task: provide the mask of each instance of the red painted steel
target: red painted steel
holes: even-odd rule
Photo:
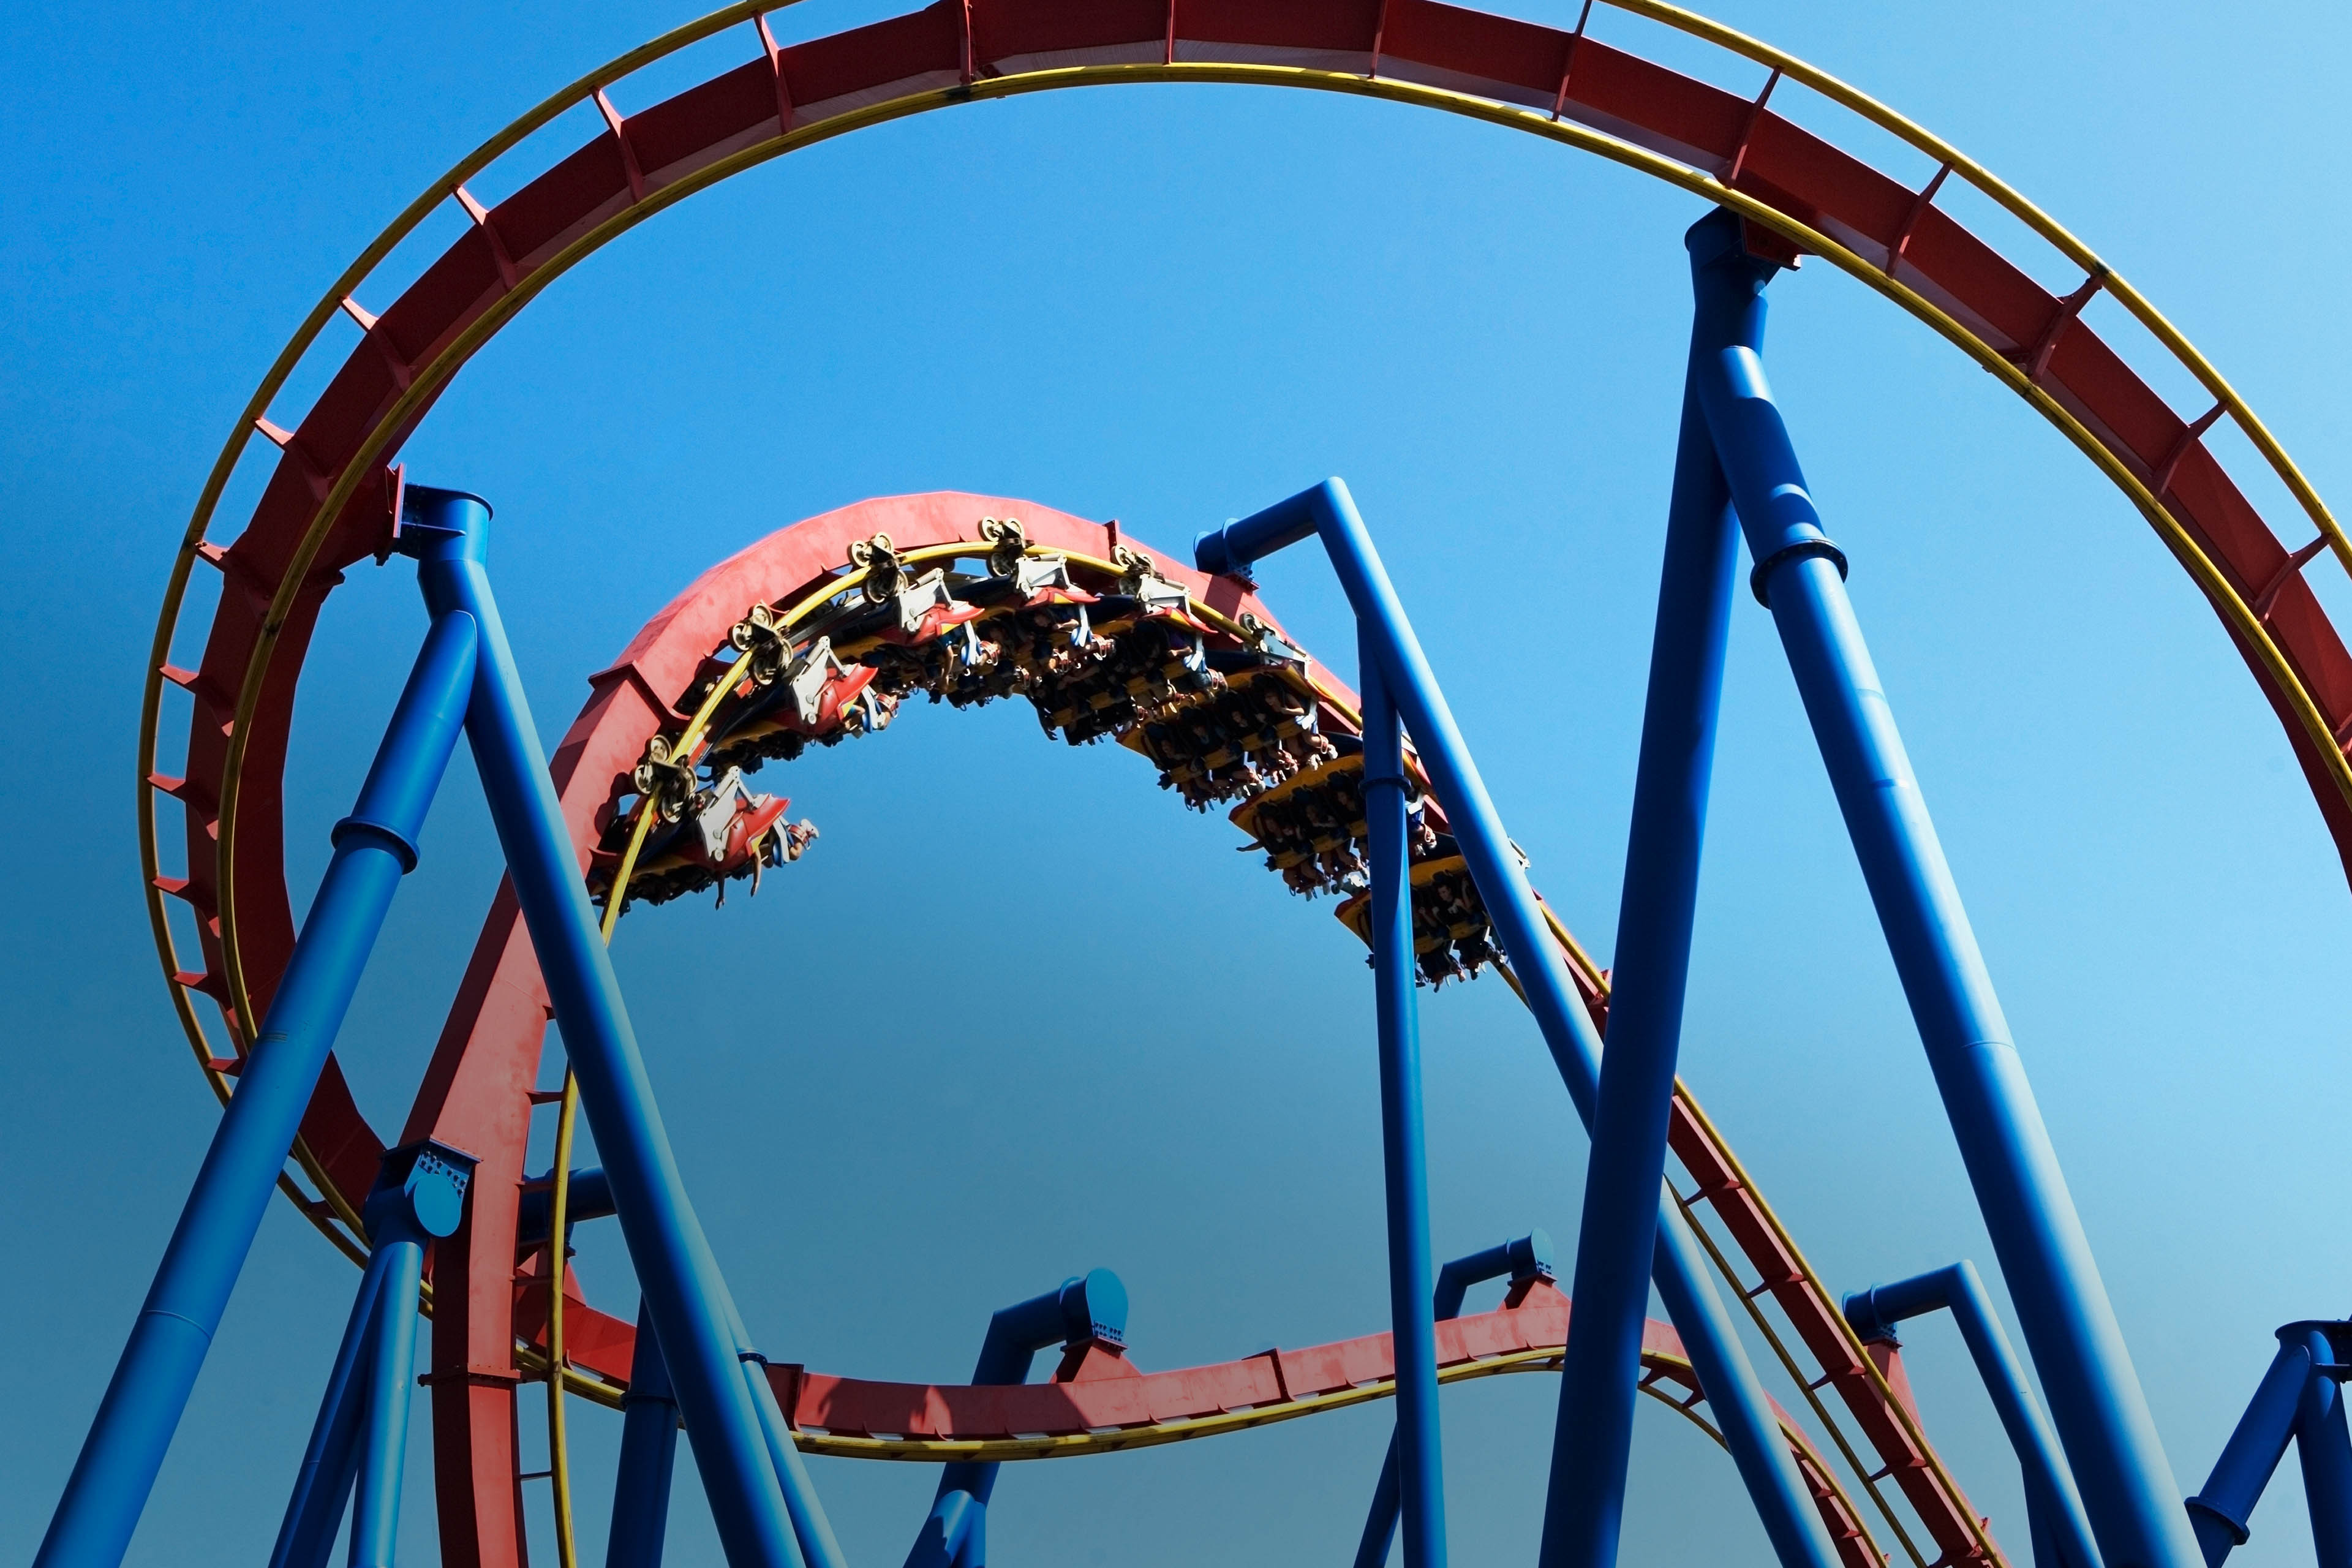
[[[195,700],[184,776],[170,787],[187,815],[188,874],[158,884],[195,911],[205,968],[192,983],[226,1005],[214,843],[230,712],[269,602],[331,483],[425,363],[527,275],[598,222],[779,130],[780,113],[797,131],[888,98],[1048,64],[1220,60],[1370,70],[1376,40],[1382,74],[1561,114],[1723,175],[1738,162],[1738,185],[1886,266],[1994,345],[2041,369],[2041,384],[2135,472],[2167,483],[2182,521],[2242,595],[2263,598],[2269,628],[2335,731],[2352,730],[2352,658],[2284,545],[2201,443],[2202,426],[2172,411],[2070,307],[1919,195],[1756,103],[1682,76],[1591,37],[1417,0],[945,0],[927,9],[761,56],[619,122],[488,211],[461,197],[476,223],[378,316],[292,433],[247,526],[231,547],[201,552],[225,579],[198,669],[168,672]],[[436,1259],[436,1438],[472,1479],[444,1478],[445,1550],[452,1563],[520,1563],[512,1474],[511,1252],[467,1237]],[[408,1131],[428,1131],[496,1160],[476,1189],[476,1228],[509,1237],[523,1121],[545,1008],[534,966],[503,901],[485,931]],[[345,568],[380,548],[390,500],[383,475],[368,474],[294,598],[247,743],[236,844],[240,946],[255,1005],[267,1006],[295,929],[283,877],[281,781],[295,687],[320,606]],[[586,826],[613,774],[635,758],[622,740],[677,721],[667,704],[714,638],[688,654],[657,622],[611,671],[554,762],[575,833]],[[1769,1227],[1694,1127],[1677,1126],[1675,1147],[1842,1392],[1857,1389],[1855,1365],[1828,1302],[1784,1268]],[[342,1194],[365,1192],[380,1146],[331,1063],[302,1125],[304,1142]],[[2352,812],[2259,661],[2239,647],[2283,721],[2332,834],[2352,869]],[[676,605],[668,616],[735,616],[751,597]],[[1896,1434],[1882,1431],[1897,1479],[1914,1473]],[[485,1031],[508,1044],[476,1055]],[[922,509],[920,498],[868,506]],[[1024,507],[1024,521],[1062,516]]]
[[[487,921],[402,1138],[435,1137],[479,1155],[467,1224],[436,1248],[432,1363],[436,1377],[435,1427],[446,1552],[452,1563],[521,1564],[521,1522],[512,1505],[513,1384],[462,1380],[459,1368],[488,1366],[513,1376],[515,1229],[530,1107],[547,1018],[547,998],[517,906],[504,888]],[[563,813],[583,867],[609,819],[613,797],[656,732],[678,730],[689,716],[670,705],[702,673],[703,660],[752,604],[790,599],[843,566],[851,544],[887,531],[900,551],[978,538],[982,517],[1019,517],[1033,543],[1107,558],[1116,542],[1152,559],[1160,574],[1231,616],[1249,613],[1279,630],[1271,610],[1231,579],[1211,579],[1100,525],[1024,500],[950,492],[868,500],[780,531],[708,571],[641,630],[613,666],[591,678],[592,696],[550,761]],[[585,1310],[567,1317],[567,1348],[632,1336],[629,1326]],[[527,1308],[544,1314],[544,1289],[523,1293]],[[1339,692],[1347,689],[1319,668],[1316,676]],[[613,1370],[625,1381],[625,1350]]]

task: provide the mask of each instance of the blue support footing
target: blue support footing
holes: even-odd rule
[[[1763,289],[1776,267],[1747,253],[1737,215],[1718,209],[1688,234],[1699,331],[1713,349],[1693,355],[1707,421],[1755,564],[1750,585],[1772,612],[2101,1552],[2116,1568],[2195,1568],[2200,1558],[2117,1323],[1844,587],[1844,557],[1827,537],[1762,371]]]

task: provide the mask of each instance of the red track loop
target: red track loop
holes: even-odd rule
[[[467,1226],[436,1247],[431,1363],[436,1382],[435,1428],[446,1552],[460,1540],[479,1542],[485,1563],[521,1562],[521,1521],[516,1511],[513,1388],[517,1294],[545,1295],[517,1284],[515,1236],[530,1111],[548,1015],[548,998],[514,900],[502,887],[477,946],[401,1141],[429,1136],[480,1155]],[[942,493],[865,501],[782,530],[707,572],[645,627],[614,665],[592,679],[592,697],[551,760],[556,786],[584,874],[616,790],[657,732],[680,729],[689,715],[674,706],[751,605],[788,599],[843,568],[853,544],[887,532],[900,551],[979,539],[982,517],[1019,517],[1033,545],[1106,558],[1122,542],[1202,602],[1236,618],[1245,612],[1279,629],[1270,610],[1230,579],[1213,579],[1119,537],[1111,528],[1012,499]],[[576,1358],[625,1380],[633,1329],[583,1306],[567,1311],[567,1347]],[[306,1124],[373,1173],[375,1140],[345,1097],[315,1104]],[[1347,690],[1318,668],[1315,677],[1335,693]],[[598,1346],[618,1347],[616,1363],[596,1354]]]
[[[189,545],[226,578],[198,669],[163,672],[194,697],[184,777],[152,780],[184,807],[187,875],[156,881],[196,913],[204,968],[178,978],[222,1005],[238,1050],[246,1048],[225,942],[232,935],[253,1008],[266,1008],[295,938],[283,870],[282,776],[296,684],[320,606],[345,568],[382,548],[389,508],[383,469],[463,362],[545,283],[628,223],[734,169],[834,132],[951,101],[1019,73],[1076,68],[1171,68],[1178,62],[1297,68],[1297,85],[1370,92],[1402,81],[1554,115],[1684,163],[1886,272],[1979,337],[2088,431],[2101,461],[2155,490],[2185,528],[2184,561],[2201,549],[2273,640],[2338,746],[2352,731],[2352,657],[2284,546],[2202,443],[2209,420],[2172,411],[2078,314],[2103,278],[2053,295],[1918,194],[1770,110],[1590,37],[1421,0],[945,0],[920,12],[772,52],[625,119],[603,103],[609,128],[489,211],[464,200],[475,224],[376,318],[352,306],[365,335],[292,432],[265,427],[283,451],[249,523],[232,546]],[[438,1250],[433,1360],[444,1552],[451,1564],[522,1561],[513,1448],[515,1215],[524,1128],[546,1019],[545,998],[509,898],[499,896],[405,1130],[483,1152],[469,1228]],[[937,495],[865,503],[785,531],[706,574],[604,674],[552,764],[583,866],[616,777],[627,771],[744,608],[839,568],[851,541],[887,531],[903,549],[967,536],[982,511],[1018,510],[1039,544],[1107,555],[1106,530],[1079,519],[999,500]],[[1727,1153],[1685,1113],[1675,1143],[1711,1205],[1862,1422],[1948,1560],[1984,1554],[1972,1515],[1934,1466]],[[366,1192],[381,1145],[331,1063],[302,1125],[305,1151],[338,1202]],[[2347,868],[2352,870],[2352,804],[2284,687],[2208,584],[2233,638],[2282,719]],[[1234,586],[1160,560],[1159,570],[1223,609],[1271,618]],[[243,747],[227,838],[236,898],[232,930],[223,931],[222,803],[234,746]],[[572,1332],[577,1356],[593,1364],[628,1331],[583,1309]],[[229,732],[249,668],[276,637],[245,736]],[[351,490],[315,555],[305,542],[338,487]]]

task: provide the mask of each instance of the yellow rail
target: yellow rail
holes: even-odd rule
[[[1916,290],[1823,234],[1698,169],[1580,125],[1467,94],[1347,73],[1207,62],[1080,67],[986,79],[963,88],[908,95],[771,138],[631,204],[529,272],[425,366],[333,481],[275,593],[238,689],[221,787],[215,862],[226,997],[241,1027],[251,1029],[254,1009],[238,942],[234,859],[245,748],[278,638],[319,552],[341,510],[394,436],[488,338],[549,284],[610,240],[677,201],[768,159],[856,130],[957,103],[1076,87],[1150,82],[1209,82],[1307,88],[1433,108],[1538,135],[1601,156],[1721,204],[1828,260],[1926,322],[2008,385],[2076,445],[2141,511],[2270,676],[2346,800],[2352,803],[2352,767],[2309,691],[2263,623],[2149,486],[2007,357]],[[637,69],[782,5],[733,5],[657,37],[581,78],[492,137],[428,187],[354,261],[304,319],[256,390],[211,470],[174,561],[151,650],[137,752],[140,840],[152,927],[167,977],[181,971],[160,875],[159,803],[151,794],[161,722],[162,668],[170,656],[192,571],[228,481],[257,426],[339,308],[442,202],[533,132]],[[1655,0],[1601,0],[1603,5],[1661,23],[1777,71],[1895,134],[2005,208],[2110,292],[2216,399],[2296,498],[2343,569],[2352,573],[2352,542],[2265,425],[2215,367],[2119,273],[2041,209],[1939,138],[1829,74],[1722,25]],[[305,1145],[293,1155],[322,1196],[313,1205],[282,1176],[281,1186],[346,1254],[357,1257],[365,1234],[356,1212]],[[174,1007],[204,1072],[224,1101],[234,1088],[218,1069],[189,988],[171,980]],[[641,819],[606,913],[607,937],[647,824]],[[551,1390],[603,1388],[562,1367],[558,1339]],[[697,716],[697,732],[715,711],[724,681]]]
[[[2302,681],[2261,620],[2148,487],[2017,365],[1931,301],[1819,231],[1695,168],[1595,131],[1492,100],[1404,82],[1318,70],[1205,62],[1077,67],[987,79],[964,88],[911,94],[779,136],[718,161],[621,210],[525,275],[422,370],[335,480],[276,593],[241,683],[222,786],[216,874],[228,993],[240,1018],[250,1015],[250,996],[236,946],[233,850],[245,738],[278,635],[322,542],[354,489],[394,435],[488,337],[571,266],[659,210],[758,163],[849,132],[956,103],[1075,87],[1157,81],[1288,86],[1379,98],[1454,112],[1579,147],[1706,197],[1822,256],[1919,317],[2004,382],[2065,434],[2131,499],[2257,657],[2322,756],[2339,792],[2352,804],[2352,767]],[[360,278],[444,195],[546,120],[650,60],[750,17],[754,10],[737,5],[680,29],[582,79],[491,141],[411,206],[354,268]],[[1776,50],[1670,6],[1611,0],[1780,69],[1939,156],[1952,150],[1890,110]],[[2050,218],[1975,166],[1953,167],[2029,221],[2070,257],[2116,275]],[[208,484],[174,570],[155,645],[165,658],[194,553],[217,500],[218,486]],[[2264,429],[2258,439],[2347,563],[2352,552],[2325,508]],[[2161,337],[2201,379],[2221,380],[2167,322]],[[151,912],[169,971],[178,970],[160,892],[150,889]],[[152,865],[154,803],[142,800],[142,851]],[[153,723],[142,722],[142,789],[153,766]],[[248,422],[234,435],[221,462],[229,467],[252,432]],[[333,305],[314,310],[302,331],[313,339]],[[160,710],[160,674],[150,671],[150,710]],[[2238,410],[2245,405],[2222,381],[2216,394]],[[279,385],[294,362],[283,356],[271,374]],[[2263,427],[2248,409],[2242,417],[2251,437]],[[359,280],[347,271],[336,300]],[[184,1025],[195,1024],[192,1003],[183,1008]],[[2118,300],[2139,299],[2125,285]]]

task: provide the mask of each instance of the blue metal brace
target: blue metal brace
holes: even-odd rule
[[[2276,1330],[2280,1349],[2200,1491],[2187,1500],[2187,1510],[2208,1568],[2219,1568],[2233,1549],[2250,1539],[2249,1519],[2292,1438],[2299,1450],[2317,1562],[2324,1568],[2352,1566],[2352,1439],[2347,1436],[2342,1383],[2352,1372],[2352,1321],[2305,1320]]]
[[[1536,1280],[1549,1282],[1557,1279],[1552,1243],[1548,1234],[1539,1228],[1520,1238],[1450,1261],[1440,1270],[1432,1299],[1433,1319],[1443,1321],[1459,1316],[1469,1287],[1488,1279],[1507,1277],[1514,1288]],[[1400,1432],[1392,1432],[1355,1559],[1354,1568],[1381,1568],[1388,1559],[1401,1512]]]
[[[1941,1309],[1949,1309],[2021,1463],[2039,1568],[2099,1568],[2100,1560],[2077,1489],[2054,1435],[2035,1397],[1972,1262],[1965,1259],[1947,1268],[1848,1296],[1843,1313],[1860,1339],[1900,1346],[1895,1324]]]
[[[1256,560],[1309,538],[1320,538],[1406,729],[1410,731],[1559,1076],[1589,1131],[1595,1124],[1602,1049],[1599,1034],[1573,988],[1517,858],[1346,485],[1334,479],[1196,540],[1195,564],[1207,573],[1242,573]],[[1779,1423],[1717,1292],[1698,1244],[1661,1187],[1653,1275],[1782,1568],[1835,1568],[1836,1552],[1805,1488]]]
[[[2195,1568],[2200,1556],[2112,1308],[1845,589],[1846,557],[1828,538],[1759,360],[1766,316],[1764,289],[1780,264],[1748,252],[1740,218],[1718,208],[1687,233],[1701,343],[1691,363],[1706,422],[1754,562],[1750,588],[1769,609],[1781,639],[2101,1552],[2106,1563],[2136,1568]]]
[[[457,1230],[475,1162],[472,1156],[428,1140],[389,1150],[383,1157],[378,1181],[362,1211],[373,1246],[268,1568],[323,1568],[355,1482],[359,1500],[352,1519],[352,1568],[393,1568],[413,1388],[417,1302],[425,1243]]]
[[[1063,1282],[1059,1287],[992,1314],[971,1380],[976,1386],[1025,1384],[1036,1352],[1055,1344],[1078,1352],[1095,1343],[1117,1349],[1124,1345],[1129,1306],[1126,1289],[1114,1272],[1098,1268]],[[984,1568],[986,1511],[1000,1466],[995,1462],[957,1462],[944,1465],[931,1510],[906,1561],[906,1568]]]

